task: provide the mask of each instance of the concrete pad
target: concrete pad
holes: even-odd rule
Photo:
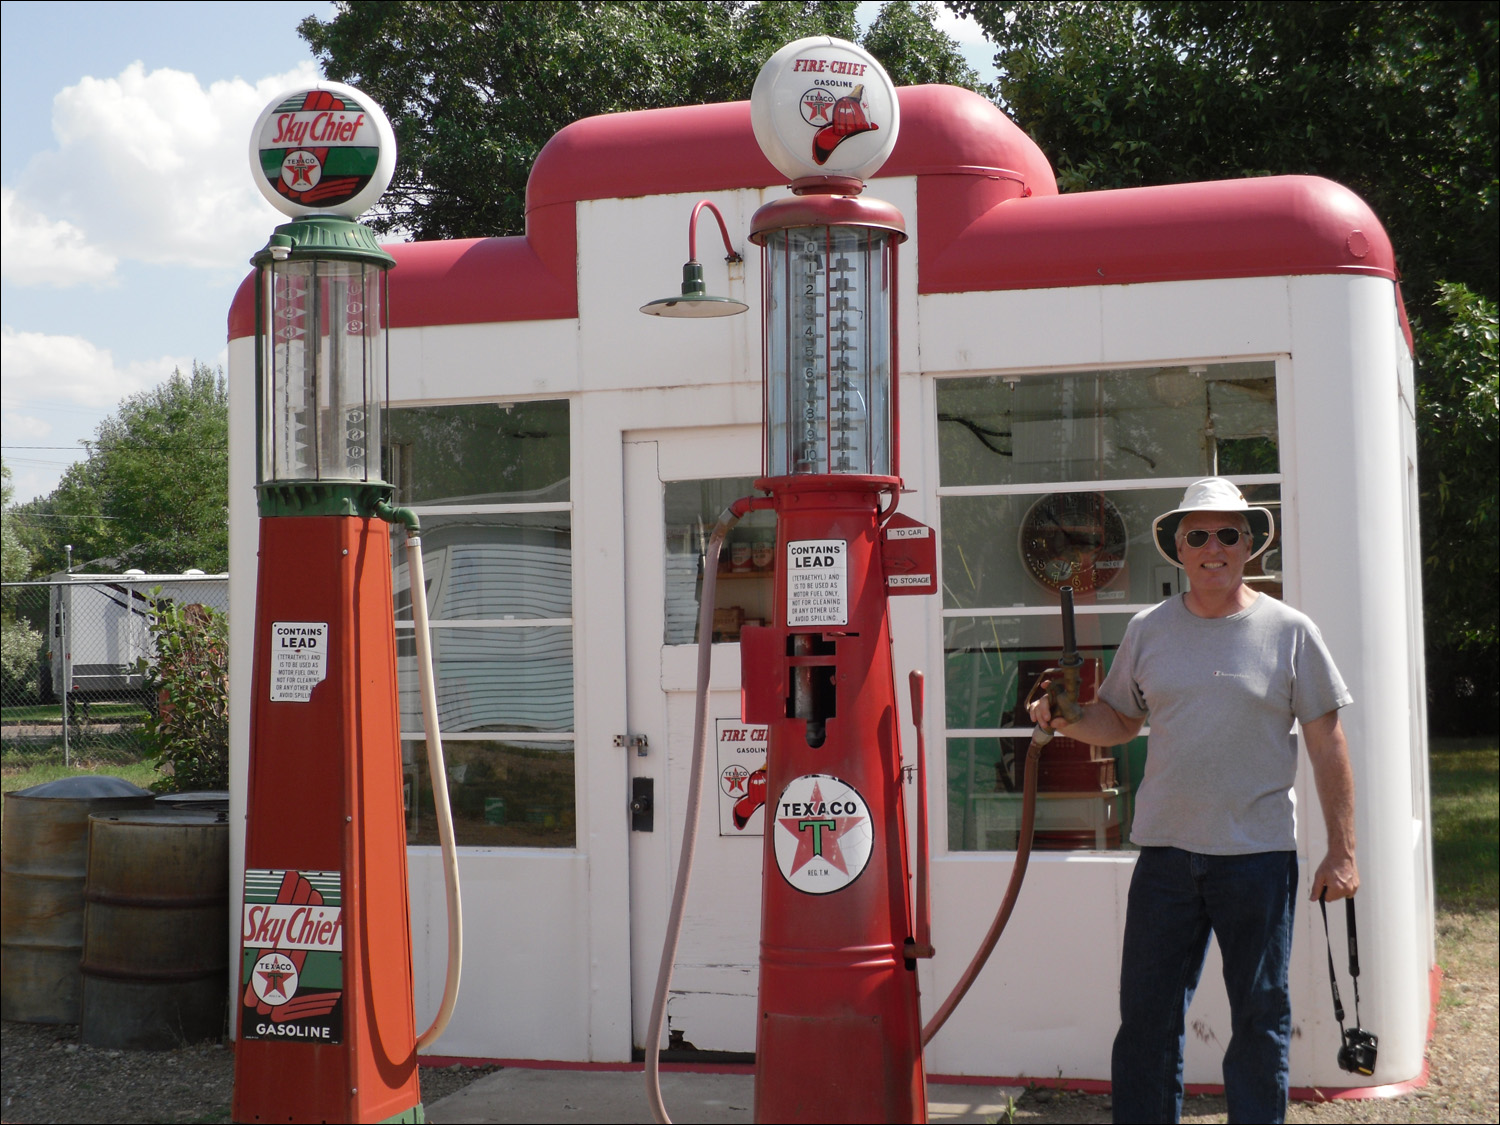
[[[428,1121],[442,1125],[592,1123],[603,1125],[649,1125],[651,1119],[642,1072],[504,1068],[425,1108]],[[753,1075],[672,1072],[661,1074],[664,1104],[675,1123],[712,1125],[752,1122]],[[988,1122],[1005,1114],[1008,1098],[1019,1098],[1023,1088],[982,1085],[929,1085],[929,1115],[932,1122]]]

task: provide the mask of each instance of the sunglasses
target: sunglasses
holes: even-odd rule
[[[1216,536],[1220,543],[1226,546],[1233,546],[1238,543],[1243,533],[1236,527],[1223,527],[1212,532],[1201,529],[1190,530],[1184,533],[1184,541],[1189,547],[1200,548],[1206,545],[1211,534]]]

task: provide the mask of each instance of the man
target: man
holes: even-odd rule
[[[1121,1122],[1175,1121],[1180,1117],[1185,1014],[1198,982],[1211,930],[1220,945],[1233,1024],[1222,1068],[1230,1121],[1281,1122],[1286,1111],[1290,1025],[1288,970],[1298,874],[1291,791],[1298,762],[1293,722],[1300,722],[1328,832],[1327,853],[1311,881],[1310,898],[1344,899],[1358,890],[1353,819],[1353,778],[1337,710],[1352,701],[1315,625],[1305,616],[1244,582],[1245,565],[1268,546],[1275,532],[1270,511],[1249,505],[1235,485],[1219,477],[1191,484],[1180,507],[1157,518],[1153,526],[1159,551],[1187,575],[1189,591],[1133,618],[1096,700],[1073,725],[1051,715],[1045,695],[1031,706],[1032,721],[1096,746],[1118,745],[1136,736],[1149,714],[1152,733],[1130,838],[1141,847],[1129,895],[1121,974],[1121,1022],[1112,1057],[1114,1120]]]

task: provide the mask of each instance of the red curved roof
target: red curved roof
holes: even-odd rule
[[[1366,203],[1352,191],[1332,181],[1312,176],[1283,176],[1105,191],[1012,201],[993,207],[960,230],[952,230],[925,260],[919,289],[925,293],[1137,283],[1195,279],[1335,273],[1368,274],[1396,280],[1394,252],[1386,232]]]
[[[902,131],[879,177],[916,176],[918,183],[918,292],[936,293],[1314,273],[1371,274],[1396,279],[1394,256],[1383,228],[1361,199],[1339,185],[1313,177],[1273,177],[1059,196],[1051,168],[1036,144],[991,103],[969,91],[941,85],[901,88]],[[390,276],[392,327],[573,318],[577,316],[575,203],[583,200],[763,187],[785,182],[753,141],[748,101],[607,115],[579,120],[559,131],[539,154],[528,183],[526,236],[387,245],[398,266]],[[246,279],[230,308],[230,338],[253,333],[253,290]]]

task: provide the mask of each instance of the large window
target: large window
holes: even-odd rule
[[[439,712],[457,840],[461,845],[571,847],[576,843],[569,406],[565,400],[502,405],[484,404],[392,409],[388,414],[385,477],[397,486],[397,503],[412,507],[420,518]],[[437,842],[417,683],[410,582],[404,540],[395,536],[393,563],[408,841],[417,845]]]
[[[1181,572],[1160,557],[1150,537],[1153,517],[1176,507],[1187,484],[1206,475],[1228,475],[1257,504],[1280,510],[1275,363],[1255,362],[1028,376],[943,379],[937,383],[944,635],[949,847],[955,850],[1010,850],[1016,846],[1029,726],[1023,705],[1037,677],[1060,656],[1059,586],[1073,586],[1087,700],[1107,671],[1131,615],[1182,590]],[[1127,746],[1099,749],[1057,737],[1045,752],[1040,770],[1036,847],[1106,849],[1128,846],[1129,824],[1149,742],[1149,729]],[[1248,578],[1274,597],[1281,593],[1278,549],[1252,562]]]

